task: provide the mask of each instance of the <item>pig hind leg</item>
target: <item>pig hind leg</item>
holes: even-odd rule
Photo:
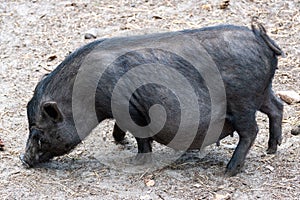
[[[122,143],[123,139],[124,140],[126,133],[127,132],[125,132],[115,123],[113,131],[113,137],[116,143]]]
[[[152,148],[151,144],[152,140],[151,138],[137,138],[136,136],[136,139],[138,147],[138,152],[136,156],[131,160],[131,163],[137,165],[141,165],[149,163],[153,162],[152,161]]]
[[[237,174],[242,168],[243,167],[246,156],[256,137],[258,131],[258,127],[255,118],[255,112],[246,112],[242,113],[236,114],[234,116],[234,122],[233,122],[235,129],[237,132],[239,136],[239,141],[237,146],[230,161],[229,162],[226,168],[226,175],[233,176]]]
[[[141,138],[135,137],[138,147],[138,152],[136,156],[130,160],[131,163],[137,165],[141,165],[152,162],[152,149],[151,142],[154,140],[151,138]],[[122,143],[124,140],[126,133],[115,123],[113,131],[113,136],[115,140],[116,143]]]
[[[282,121],[283,109],[283,105],[280,100],[276,97],[271,89],[269,89],[266,97],[260,109],[260,111],[268,115],[269,121],[269,137],[267,153],[271,154],[276,153],[277,149],[277,146],[281,144],[282,138]]]

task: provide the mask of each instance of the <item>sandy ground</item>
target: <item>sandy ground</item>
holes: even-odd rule
[[[55,159],[43,167],[32,169],[25,169],[17,157],[24,149],[28,134],[26,112],[26,104],[32,96],[34,87],[43,75],[54,69],[68,54],[80,46],[91,41],[84,39],[85,33],[92,29],[97,29],[98,38],[119,35],[141,34],[148,32],[168,31],[200,27],[225,23],[249,26],[251,17],[256,15],[265,26],[269,34],[282,48],[288,56],[279,59],[279,66],[274,81],[274,91],[293,90],[300,94],[300,2],[296,0],[274,0],[270,1],[258,0],[232,1],[226,9],[220,9],[221,1],[185,1],[173,0],[153,1],[149,0],[139,1],[101,1],[97,3],[86,1],[60,1],[56,0],[51,3],[37,0],[31,1],[16,0],[9,2],[0,1],[0,60],[0,137],[5,145],[5,151],[0,151],[0,199],[259,199],[300,199],[300,166],[299,162],[300,146],[300,136],[291,136],[290,129],[300,122],[300,104],[285,105],[283,125],[283,142],[276,155],[266,155],[266,151],[268,136],[268,119],[259,112],[257,116],[260,130],[254,145],[248,155],[243,172],[234,177],[227,178],[223,175],[225,167],[231,156],[237,140],[237,136],[223,140],[220,147],[211,146],[207,149],[205,157],[178,163],[153,171],[149,168],[137,173],[127,172],[114,167],[104,160],[98,159],[101,153],[113,152],[114,156],[126,151],[135,152],[136,145],[132,139],[127,138],[128,142],[125,146],[114,144],[110,135],[113,122],[105,121],[88,137],[86,141],[68,155]],[[155,143],[155,149],[164,148]]]

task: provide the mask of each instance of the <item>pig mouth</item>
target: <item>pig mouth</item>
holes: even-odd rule
[[[25,166],[26,168],[30,168],[34,166],[33,165],[27,161],[26,162],[25,154],[20,154],[19,158],[21,161],[24,167]]]
[[[25,153],[24,154],[20,154],[20,156],[19,157],[22,163],[25,168],[31,168],[37,166],[42,163],[48,162],[52,157],[50,154],[45,153],[41,153],[37,154],[32,157]]]

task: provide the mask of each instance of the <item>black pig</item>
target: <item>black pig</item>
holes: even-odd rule
[[[272,90],[272,81],[277,65],[277,56],[283,54],[279,47],[268,37],[264,29],[260,24],[252,25],[252,30],[245,27],[229,25],[223,25],[193,30],[129,37],[105,39],[93,42],[82,47],[70,55],[52,72],[40,81],[35,89],[33,98],[28,102],[27,111],[30,133],[27,141],[25,153],[20,156],[23,163],[29,167],[67,153],[77,145],[99,122],[109,118],[116,118],[116,123],[113,135],[117,141],[123,140],[126,129],[135,136],[138,144],[138,153],[135,160],[137,164],[144,163],[151,159],[151,140],[167,145],[171,142],[180,126],[181,114],[185,111],[180,109],[181,105],[175,92],[163,85],[155,84],[146,84],[130,92],[131,79],[122,76],[141,65],[154,64],[167,66],[176,70],[188,80],[197,98],[195,109],[202,115],[197,119],[190,120],[191,124],[198,122],[195,136],[186,149],[198,149],[202,147],[212,116],[216,116],[217,120],[225,122],[222,134],[216,132],[212,143],[236,131],[240,139],[232,157],[226,168],[227,175],[234,175],[241,170],[246,156],[257,135],[258,129],[256,122],[255,115],[258,110],[268,115],[270,132],[268,144],[268,153],[275,153],[282,140],[281,126],[283,105],[274,94]],[[77,76],[81,71],[82,66],[92,65],[103,62],[94,55],[105,56],[112,56],[115,51],[122,52],[99,76],[99,72],[94,72],[98,79],[93,79],[92,75],[83,80],[88,85],[97,80],[95,94],[94,105],[97,121],[86,119],[79,120],[79,125],[83,133],[79,135],[74,116],[74,99],[88,108],[84,112],[89,113],[93,111],[87,103],[90,96],[84,94],[74,97],[74,84]],[[212,106],[213,102],[210,98],[211,91],[203,75],[193,69],[193,65],[189,61],[177,54],[179,52],[199,60],[209,55],[220,73],[224,85],[226,98],[218,102],[225,105],[226,113],[214,113]],[[166,119],[162,128],[154,135],[150,134],[151,130],[143,135],[126,123],[129,119],[113,116],[112,101],[118,105],[128,105],[130,116],[135,123],[141,127],[145,127],[156,120],[149,115],[149,109],[154,105],[159,104],[164,107]],[[155,75],[162,80],[173,80],[172,74],[155,72],[151,73],[147,71],[136,74],[136,78]],[[113,100],[112,94],[116,84],[123,77],[124,82],[123,87],[124,96],[118,96],[117,100]],[[174,52],[166,51],[161,47],[175,45]],[[188,139],[190,130],[188,124],[185,131]],[[180,145],[169,146],[181,149]],[[163,44],[157,48],[155,48],[155,44]],[[190,96],[186,96],[185,100],[189,101]],[[161,120],[159,115],[157,121]]]

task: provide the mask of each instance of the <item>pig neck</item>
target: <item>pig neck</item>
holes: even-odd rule
[[[44,78],[39,84],[43,93],[41,100],[41,102],[48,101],[56,101],[67,122],[75,126],[78,135],[83,139],[97,126],[100,120],[102,121],[106,115],[101,118],[97,118],[95,111],[95,102],[94,95],[90,96],[85,95],[84,90],[79,92],[83,92],[82,94],[78,93],[74,93],[75,86],[74,88],[75,81],[79,72],[80,68],[87,56],[96,46],[104,40],[99,40],[86,45],[80,48],[73,53],[68,56],[57,68]],[[85,78],[88,80],[88,77]],[[91,102],[93,102],[91,106]]]

